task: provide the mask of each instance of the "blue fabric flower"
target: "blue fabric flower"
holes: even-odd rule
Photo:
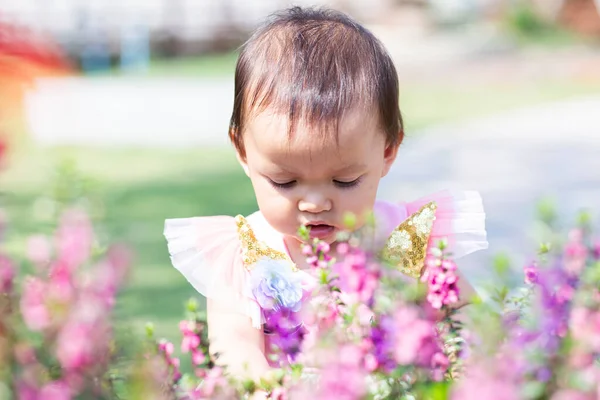
[[[250,281],[250,285],[253,295],[263,310],[272,310],[277,311],[282,308],[294,312],[300,311],[303,293],[300,277],[291,268],[289,264],[284,261],[274,260],[265,258],[258,261],[251,273]]]

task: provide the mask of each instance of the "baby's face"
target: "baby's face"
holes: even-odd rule
[[[363,216],[373,208],[379,183],[382,177],[386,175],[396,156],[397,146],[386,146],[385,134],[378,126],[376,113],[364,111],[351,112],[339,122],[339,143],[332,134],[330,138],[309,127],[299,124],[290,142],[288,138],[288,117],[267,111],[256,116],[247,126],[244,136],[246,159],[241,162],[253,185],[260,210],[272,227],[282,233],[287,239],[298,238],[297,231],[302,224],[310,228],[311,235],[329,243],[334,242],[338,232],[344,228],[343,221],[345,213],[353,213],[358,219],[358,227],[363,224]]]

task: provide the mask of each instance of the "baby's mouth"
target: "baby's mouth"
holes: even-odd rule
[[[309,229],[309,235],[311,238],[322,239],[326,238],[332,235],[335,230],[334,226],[322,223],[310,223],[305,226]]]

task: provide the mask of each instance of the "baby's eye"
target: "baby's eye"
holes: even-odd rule
[[[281,183],[274,181],[271,179],[269,179],[270,184],[274,187],[280,189],[289,189],[293,187],[296,183],[296,181],[295,180],[287,182]]]
[[[350,188],[358,186],[361,180],[361,177],[351,181],[346,181],[334,180],[334,183],[337,187],[342,188]]]

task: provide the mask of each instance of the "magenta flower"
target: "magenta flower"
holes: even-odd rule
[[[595,239],[592,246],[592,255],[595,260],[600,260],[600,239]]]
[[[306,257],[307,264],[311,265],[314,268],[326,268],[329,264],[332,258],[329,254],[330,250],[330,245],[325,242],[320,241],[314,246],[307,244],[302,247],[302,252]]]
[[[61,331],[58,336],[56,354],[59,361],[64,369],[70,371],[76,371],[81,370],[97,361],[95,357],[94,339],[92,327],[86,324],[75,322],[70,322]]]
[[[200,339],[195,331],[195,322],[191,321],[180,321],[180,330],[183,336],[181,345],[181,349],[182,353],[188,353],[196,349],[200,344]]]
[[[26,279],[23,287],[20,305],[21,313],[24,321],[28,328],[33,331],[39,331],[44,329],[50,325],[50,315],[45,302],[45,296],[47,288],[46,284],[37,278],[30,277]]]
[[[537,264],[534,262],[524,267],[524,273],[525,277],[524,280],[526,284],[532,285],[537,283],[538,281],[538,273],[539,275]]]
[[[428,262],[428,266],[420,280],[428,283],[428,291],[427,300],[434,309],[440,309],[444,306],[456,303],[459,299],[458,278],[456,274],[456,265],[449,260],[444,260],[438,263],[440,264]]]
[[[178,382],[181,379],[182,375],[179,368],[180,364],[180,360],[172,356],[174,349],[174,344],[163,339],[158,343],[158,350],[161,355],[166,363],[172,374],[172,378],[174,382]],[[166,377],[160,377],[163,379]]]
[[[375,292],[379,285],[380,275],[380,268],[378,264],[369,261],[366,254],[361,250],[353,249],[344,256],[342,260],[335,264],[333,268],[335,273],[338,277],[339,287],[344,294],[349,296],[351,302],[363,303],[370,307],[374,299]]]

